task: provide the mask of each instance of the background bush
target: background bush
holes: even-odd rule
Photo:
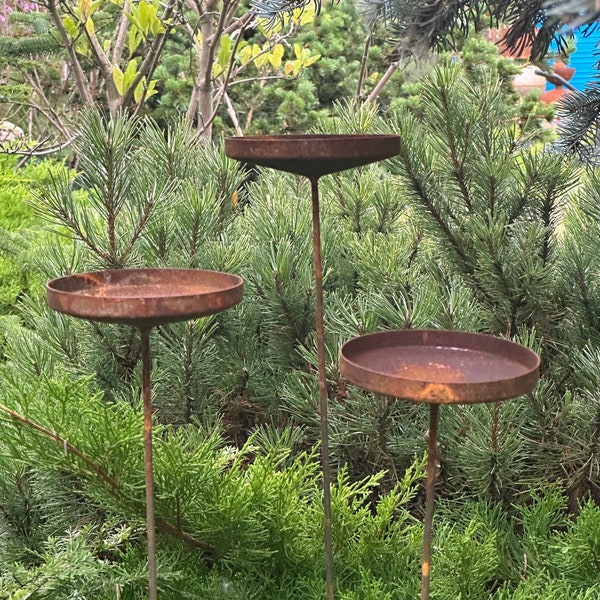
[[[332,452],[337,474],[333,497],[337,584],[340,598],[413,598],[417,595],[423,493],[419,480],[427,433],[426,407],[361,391],[339,377],[337,357],[341,342],[371,330],[413,327],[463,329],[505,336],[535,349],[543,357],[542,380],[532,394],[499,404],[443,407],[440,436],[440,506],[434,545],[433,598],[593,598],[600,586],[598,524],[600,406],[598,402],[596,229],[595,174],[533,141],[538,133],[521,126],[518,111],[495,76],[483,70],[475,80],[459,66],[442,65],[420,84],[421,106],[402,105],[394,118],[349,105],[319,125],[322,132],[397,132],[401,138],[401,153],[389,161],[322,178],[322,219],[325,275],[326,337]],[[260,170],[255,177],[178,123],[165,133],[153,122],[120,116],[110,121],[90,110],[77,129],[78,172],[57,174],[33,195],[39,212],[62,237],[41,241],[35,264],[38,281],[66,273],[105,267],[170,266],[202,267],[240,273],[246,280],[244,301],[224,314],[152,330],[160,584],[166,598],[321,598],[324,590],[321,544],[322,522],[317,451],[319,433],[308,183],[291,175]],[[0,557],[2,586],[7,598],[76,596],[143,598],[145,591],[139,340],[134,329],[79,321],[50,311],[38,285],[0,322],[3,344],[0,446],[1,530],[8,543]]]

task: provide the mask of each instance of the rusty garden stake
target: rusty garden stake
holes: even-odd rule
[[[144,415],[144,448],[145,484],[148,567],[149,593],[149,600],[157,600],[158,596],[157,583],[156,540],[154,501],[153,452],[152,434],[153,430],[153,411],[152,407],[150,374],[151,370],[149,337],[150,329],[141,327],[142,379],[142,383]]]
[[[492,336],[454,331],[405,329],[368,334],[346,342],[340,350],[340,372],[351,382],[364,389],[380,394],[429,404],[428,453],[421,581],[421,600],[428,600],[430,592],[432,529],[435,494],[435,483],[437,467],[437,435],[440,404],[459,404],[501,401],[530,392],[538,382],[540,359],[534,352],[516,343]]]
[[[223,311],[239,302],[242,296],[243,282],[239,276],[219,272],[190,269],[132,269],[108,270],[68,276],[50,281],[47,285],[47,300],[50,307],[59,312],[83,319],[129,325],[139,329],[141,336],[143,414],[144,424],[144,456],[149,600],[158,600],[158,574],[156,556],[156,534],[154,500],[153,447],[153,413],[151,391],[150,331],[154,326],[191,319]]]
[[[313,256],[315,276],[315,327],[316,331],[319,379],[319,395],[323,491],[326,594],[327,600],[334,600],[334,562],[331,503],[331,475],[329,451],[328,416],[328,400],[325,355],[324,328],[323,282],[318,184],[320,176],[364,165],[391,157],[399,152],[399,137],[394,135],[359,135],[281,135],[228,138],[225,143],[227,156],[255,165],[268,167],[308,177],[311,185],[313,235]]]
[[[428,454],[427,469],[426,492],[426,506],[424,524],[424,533],[421,575],[422,582],[421,591],[421,600],[428,600],[429,596],[430,581],[431,549],[432,530],[435,495],[435,483],[437,468],[437,432],[439,416],[439,404],[432,403],[430,406],[430,413],[428,439]]]
[[[319,201],[318,188],[318,176],[310,176],[312,199],[313,244],[315,277],[316,301],[316,327],[319,383],[319,395],[321,438],[321,449],[323,488],[325,565],[326,569],[326,588],[328,600],[334,600],[334,571],[331,504],[331,475],[329,455],[328,412],[328,399],[325,357],[324,325],[323,286]]]

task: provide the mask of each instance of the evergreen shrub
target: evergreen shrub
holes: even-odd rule
[[[542,357],[542,378],[534,393],[501,404],[443,407],[440,426],[439,504],[434,545],[432,598],[590,599],[600,594],[598,559],[599,429],[597,322],[596,177],[571,160],[534,143],[496,77],[482,72],[475,82],[459,66],[441,66],[422,82],[419,112],[404,105],[393,119],[349,104],[320,126],[322,132],[397,132],[401,138],[401,154],[388,161],[323,178],[321,188],[325,286],[326,358],[335,482],[333,493],[336,584],[341,598],[416,598],[423,505],[421,456],[427,443],[426,407],[361,391],[339,376],[337,357],[341,342],[371,330],[412,327],[453,328],[502,335],[535,349]],[[152,330],[160,588],[164,598],[323,598],[322,515],[318,454],[319,427],[308,182],[300,178],[263,169],[251,174],[178,123],[164,133],[153,122],[120,116],[110,121],[91,110],[78,128],[79,172],[55,178],[36,192],[37,207],[64,237],[44,247],[44,260],[36,263],[41,279],[93,268],[166,265],[217,269],[241,274],[246,281],[244,301],[224,314]],[[11,542],[0,556],[0,579],[8,597],[143,597],[145,591],[139,340],[134,329],[79,321],[50,311],[35,291],[1,322],[0,427],[1,535]]]

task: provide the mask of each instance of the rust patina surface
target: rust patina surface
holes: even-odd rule
[[[243,282],[240,277],[227,273],[190,269],[117,269],[77,274],[53,280],[47,284],[47,300],[51,308],[60,312],[84,319],[132,325],[142,329],[160,324],[191,319],[223,311],[238,303],[242,298]]]
[[[425,403],[469,403],[498,401],[518,396],[532,390],[539,378],[539,358],[534,352],[516,343],[493,336],[455,331],[429,330],[412,330],[408,329],[370,334],[350,340],[342,346],[340,353],[340,371],[348,380],[362,388],[378,393]]]
[[[234,137],[225,139],[225,148],[227,156],[254,165],[269,167],[313,178],[368,164],[388,158],[398,154],[400,148],[399,137],[395,135],[379,135],[357,134],[351,135],[332,134],[328,135],[285,135]]]

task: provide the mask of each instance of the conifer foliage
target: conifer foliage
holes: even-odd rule
[[[406,327],[464,329],[509,337],[537,350],[543,359],[542,380],[533,394],[500,404],[443,407],[440,436],[439,511],[432,584],[435,598],[585,600],[600,594],[600,495],[598,357],[597,177],[569,159],[533,144],[499,82],[482,71],[472,78],[459,66],[440,66],[424,81],[418,113],[406,107],[384,121],[372,108],[343,107],[320,128],[325,132],[397,132],[401,138],[401,153],[387,162],[325,177],[321,184],[327,348],[332,455],[337,469],[332,497],[337,594],[344,600],[416,598],[422,530],[422,456],[427,436],[426,409],[402,400],[370,394],[349,385],[338,373],[337,356],[341,342],[369,331]],[[309,189],[305,180],[261,169],[254,177],[179,123],[163,133],[152,121],[89,112],[75,131],[81,160],[78,172],[59,174],[35,193],[35,204],[59,237],[34,252],[41,278],[108,266],[186,266],[237,272],[246,280],[244,301],[224,314],[152,330],[159,583],[162,598],[316,599],[324,596],[313,287],[311,262]],[[0,539],[0,598],[143,598],[145,593],[145,546],[139,340],[129,328],[81,322],[49,311],[40,290],[25,297],[13,314],[0,319]]]

